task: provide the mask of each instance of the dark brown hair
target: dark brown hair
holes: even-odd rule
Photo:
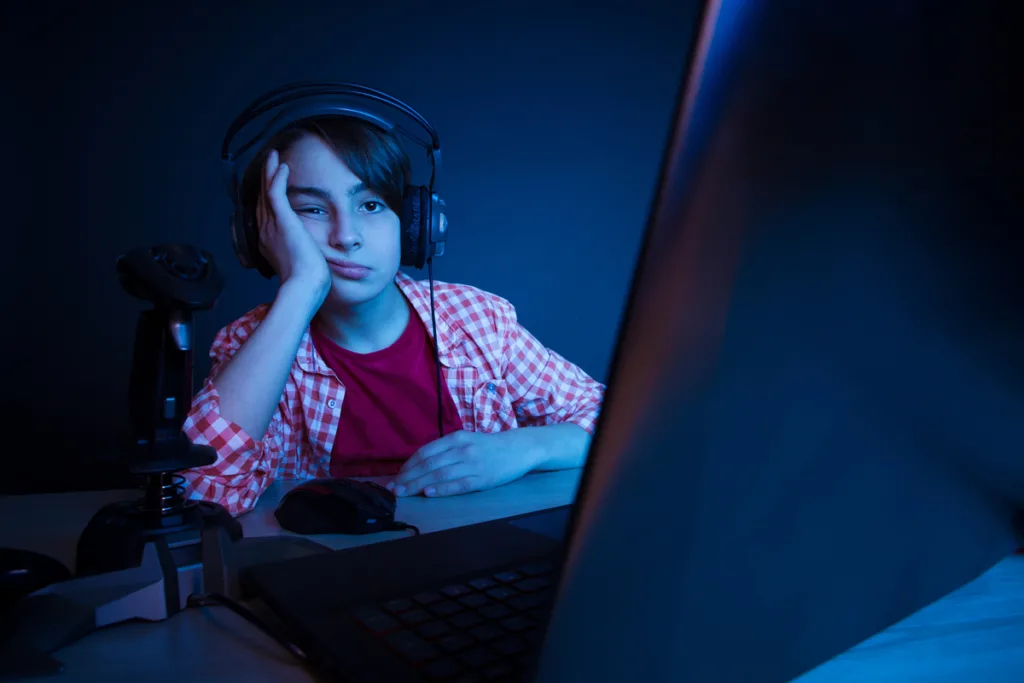
[[[394,135],[373,124],[353,117],[332,116],[298,121],[285,128],[268,141],[243,174],[241,191],[243,205],[250,216],[254,216],[265,160],[271,149],[276,149],[282,154],[292,145],[306,135],[315,135],[321,138],[354,174],[394,212],[401,215],[405,188],[411,173],[409,159]]]

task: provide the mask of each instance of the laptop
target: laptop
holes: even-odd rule
[[[838,0],[823,8],[779,0],[716,0],[703,7],[613,361],[606,400],[575,502],[569,507],[252,568],[243,579],[273,609],[323,678],[356,682],[450,681],[771,683],[792,680],[972,580],[1020,547],[1024,499],[1024,272],[1009,147],[1008,71],[996,2],[976,2],[969,12],[941,13],[924,1]]]

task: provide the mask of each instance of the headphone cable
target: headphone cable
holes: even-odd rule
[[[444,437],[443,426],[442,390],[441,367],[439,356],[439,343],[437,335],[436,317],[435,313],[433,281],[432,262],[432,258],[428,258],[427,262],[430,299],[431,319],[434,342],[437,397],[437,422],[439,438]]]

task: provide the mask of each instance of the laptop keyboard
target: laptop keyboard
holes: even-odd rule
[[[349,612],[353,618],[419,671],[425,681],[451,683],[497,682],[512,680],[529,662],[548,614],[555,584],[554,566],[547,562],[535,562],[497,573],[480,576],[458,583],[373,605],[363,605]]]

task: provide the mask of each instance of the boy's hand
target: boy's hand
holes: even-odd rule
[[[307,286],[322,302],[330,289],[331,276],[324,254],[317,245],[299,217],[291,207],[286,194],[289,166],[280,163],[277,150],[272,150],[267,157],[263,178],[263,188],[257,204],[256,216],[259,228],[260,250],[279,276],[282,284],[289,281]]]
[[[493,488],[518,479],[533,469],[538,457],[538,452],[529,429],[517,429],[499,433],[482,433],[458,431],[425,445],[404,464],[399,473],[387,487],[399,497],[422,494],[433,497],[448,496]]]

